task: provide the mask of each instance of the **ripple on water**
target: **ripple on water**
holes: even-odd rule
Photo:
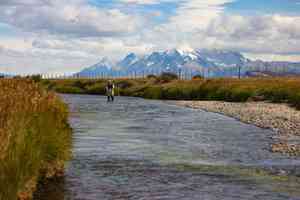
[[[65,99],[71,106],[73,112],[70,121],[74,129],[74,158],[70,163],[63,181],[57,188],[47,192],[47,195],[40,195],[38,199],[48,199],[44,196],[56,193],[56,200],[68,199],[72,200],[79,199],[93,200],[106,199],[181,199],[226,199],[230,200],[241,199],[271,200],[298,199],[300,195],[298,191],[300,182],[296,172],[299,167],[299,159],[292,160],[280,154],[273,154],[269,152],[271,131],[258,128],[221,115],[168,105],[159,101],[151,101],[135,98],[120,97],[114,104],[107,104],[104,97],[93,96],[65,95]],[[295,170],[290,174],[279,170],[284,170],[291,172],[290,168]]]

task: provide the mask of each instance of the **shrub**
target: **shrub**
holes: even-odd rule
[[[170,72],[164,72],[159,76],[159,80],[164,83],[165,83],[169,82],[173,80],[177,80],[178,79],[178,75]]]
[[[36,81],[36,83],[41,81],[42,80],[42,76],[38,74],[37,75],[33,75],[28,78],[32,79],[35,83]]]
[[[162,95],[162,88],[159,86],[152,86],[145,88],[145,90],[143,95],[145,98],[154,99],[161,99]]]
[[[199,74],[196,75],[191,78],[194,80],[204,79],[203,78],[203,76]]]
[[[235,88],[230,91],[230,99],[226,99],[225,97],[225,100],[236,102],[246,102],[252,95],[253,97],[252,91],[245,89]]]
[[[149,79],[156,79],[158,77],[156,75],[152,74],[149,75],[148,74],[146,78]]]
[[[98,94],[105,95],[106,91],[105,88],[105,84],[100,83],[96,83],[93,85],[87,86],[86,88],[86,92],[89,94]]]
[[[298,109],[300,109],[300,92],[296,93],[291,97],[290,102],[292,105],[293,106],[294,106]]]
[[[72,94],[82,94],[86,92],[83,89],[71,86],[57,86],[56,88],[55,86],[55,91],[59,93]]]
[[[117,81],[117,86],[122,89],[125,89],[130,87],[134,84],[128,80],[122,80],[118,82]]]
[[[72,86],[77,88],[84,89],[85,87],[85,83],[84,85],[83,81],[79,80],[76,80],[72,85]]]
[[[162,95],[164,99],[173,99],[171,100],[181,99],[181,91],[178,87],[174,86],[176,87],[170,87],[166,88],[163,90],[163,94]]]

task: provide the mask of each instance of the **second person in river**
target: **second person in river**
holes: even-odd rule
[[[110,102],[110,101],[113,102],[114,100],[114,92],[115,86],[112,80],[109,80],[107,84],[106,89],[107,101]]]

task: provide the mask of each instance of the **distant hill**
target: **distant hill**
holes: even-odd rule
[[[239,72],[238,68],[240,68],[241,75],[245,76],[252,71],[271,71],[279,75],[289,73],[293,74],[300,73],[300,63],[284,62],[267,62],[259,60],[253,61],[244,57],[241,53],[232,51],[212,49],[214,50],[202,49],[197,49],[189,51],[184,51],[177,49],[166,50],[168,51],[157,52],[153,52],[147,55],[139,56],[134,53],[130,53],[123,59],[115,63],[111,62],[108,58],[104,58],[98,63],[85,69],[78,73],[79,76],[95,76],[108,75],[112,76],[117,75],[135,74],[139,75],[144,74],[157,74],[163,71],[173,72],[177,73],[182,72],[182,73],[203,74],[209,76],[237,76]]]
[[[10,76],[4,73],[0,73],[0,78],[3,78],[8,76]]]

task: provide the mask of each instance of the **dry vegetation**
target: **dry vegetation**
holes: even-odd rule
[[[64,162],[70,157],[71,137],[71,130],[67,121],[68,113],[66,107],[55,94],[46,91],[30,80],[6,80],[0,80],[0,111],[1,115],[0,122],[0,200],[30,199],[33,191],[34,191],[38,180],[43,177],[51,177],[63,174]]]
[[[235,102],[258,101],[265,101],[265,100],[278,103],[285,102],[300,109],[300,78],[295,77],[285,78],[256,78],[234,79],[227,78],[213,79],[197,79],[188,81],[178,80],[174,77],[162,76],[160,77],[153,77],[146,79],[126,80],[117,80],[115,81],[119,88],[118,93],[121,95],[143,97],[153,99],[184,100],[211,100]],[[43,83],[50,89],[63,93],[99,94],[104,94],[105,92],[104,88],[106,81],[102,80],[55,80],[53,81],[44,81]]]

